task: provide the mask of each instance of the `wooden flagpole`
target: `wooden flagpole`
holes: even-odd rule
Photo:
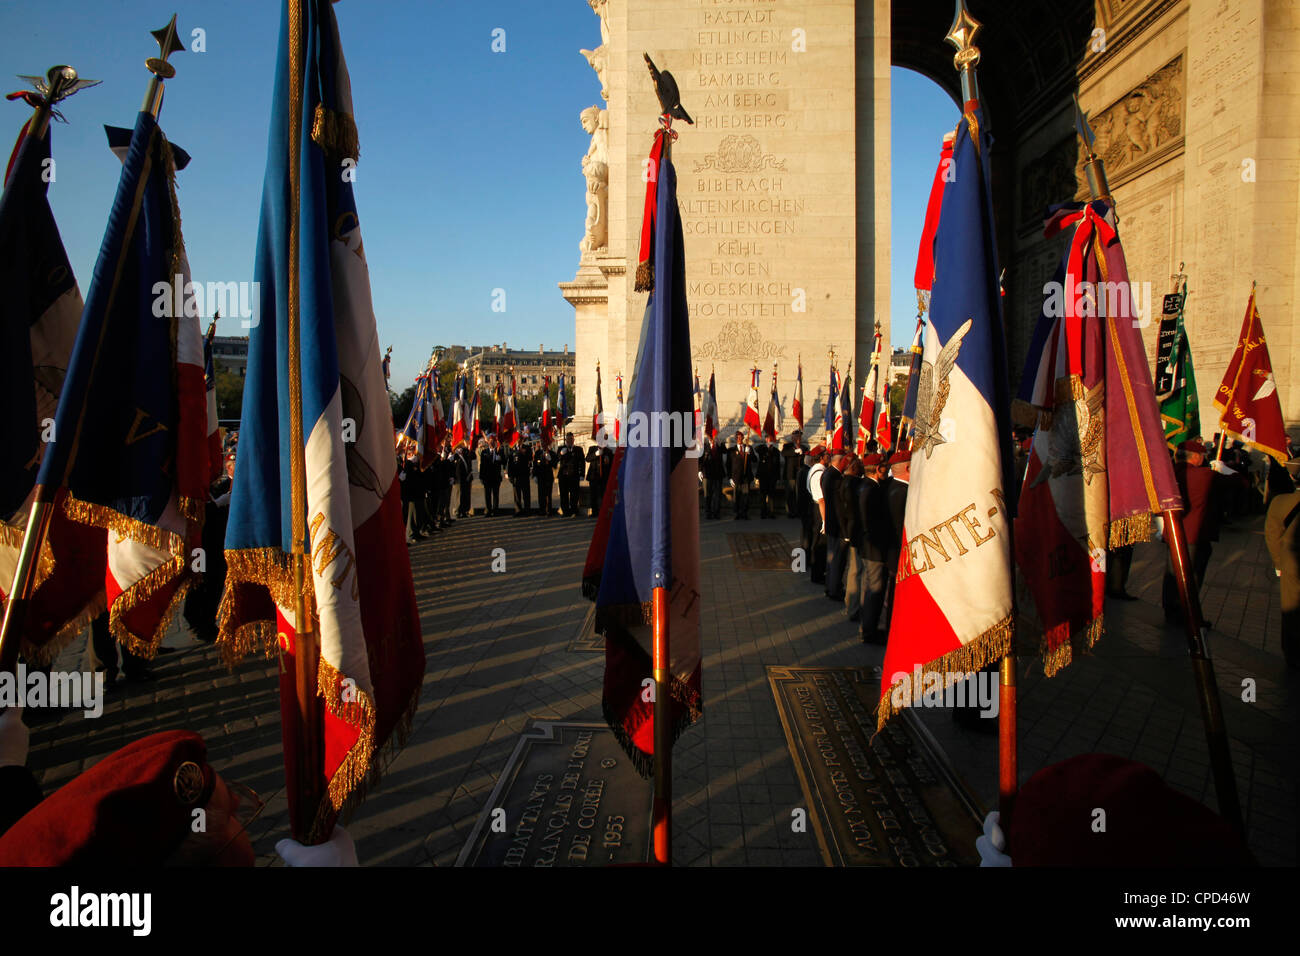
[[[665,586],[652,589],[652,673],[655,691],[653,717],[655,762],[654,797],[652,807],[652,827],[654,860],[661,865],[671,867],[672,802],[672,710],[670,656],[669,594]],[[671,130],[671,118],[666,113],[663,118],[663,166],[671,161],[671,144],[675,134]],[[660,295],[670,294],[671,290],[657,288],[653,294]]]
[[[316,682],[321,648],[313,625],[314,609],[302,593],[308,572],[304,547],[306,532],[306,489],[301,354],[300,271],[301,150],[306,19],[303,0],[288,0],[288,48],[289,64],[288,143],[289,201],[287,319],[290,429],[291,559],[295,599],[294,656],[297,722],[285,721],[282,732],[286,738],[296,738],[297,802],[291,809],[291,827],[294,839],[301,843],[323,842],[325,834],[315,832],[314,825],[324,790],[322,715]]]
[[[35,486],[32,507],[0,628],[0,672],[14,672],[20,651],[21,637],[35,584],[37,558],[47,537],[58,495],[66,479],[66,470],[55,483]],[[160,47],[160,56],[146,59],[146,67],[152,73],[142,108],[158,119],[163,97],[163,81],[175,76],[175,69],[167,60],[171,53],[183,50],[176,33],[176,14],[168,25],[152,32]],[[60,64],[47,71],[47,91],[27,125],[27,134],[38,138],[44,135],[55,104],[65,97],[99,81],[80,80],[74,68]]]
[[[1240,833],[1245,834],[1227,735],[1213,664],[1208,648],[1207,631],[1199,601],[1199,583],[1193,576],[1181,510],[1166,510],[1161,513],[1164,523],[1163,536],[1167,544],[1182,606],[1188,651],[1192,662],[1220,815]],[[1086,150],[1084,169],[1092,197],[1115,205],[1106,176],[1103,161],[1092,150],[1095,138],[1076,96],[1075,105],[1078,128]]]

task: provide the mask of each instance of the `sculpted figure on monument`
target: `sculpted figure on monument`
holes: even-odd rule
[[[606,83],[606,48],[603,44],[594,50],[583,49],[578,52],[586,59],[590,67],[596,72],[601,85],[600,93],[603,100],[608,101],[608,89]]]
[[[585,254],[607,247],[608,148],[608,124],[606,111],[594,105],[583,110],[579,117],[584,129],[592,137],[589,149],[582,161],[582,170],[587,182],[586,198],[587,210],[585,234],[579,249]]]

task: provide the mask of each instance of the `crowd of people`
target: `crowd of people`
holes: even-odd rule
[[[488,433],[473,450],[466,442],[454,444],[447,438],[428,461],[422,463],[414,449],[398,457],[398,474],[405,513],[408,545],[477,513],[471,502],[475,479],[482,485],[484,505],[482,515],[492,517],[503,513],[500,500],[503,481],[511,482],[514,518],[530,515],[576,517],[596,515],[613,467],[614,450],[596,445],[584,450],[575,444],[573,433],[566,434],[563,443],[555,447],[523,430],[514,446],[504,445],[495,434]],[[582,505],[582,481],[587,483],[587,503]],[[455,516],[451,512],[453,495],[457,496]],[[535,507],[533,497],[534,483],[537,491]]]

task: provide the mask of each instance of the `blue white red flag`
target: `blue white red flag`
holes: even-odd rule
[[[684,269],[683,240],[676,198],[676,175],[669,157],[659,154],[653,256],[654,282],[646,310],[632,389],[633,429],[663,427],[659,433],[628,440],[616,473],[618,493],[612,504],[608,542],[596,602],[596,629],[606,635],[606,665],[602,706],[606,719],[638,769],[647,776],[654,765],[653,703],[643,697],[644,681],[652,676],[652,633],[650,608],[655,587],[668,589],[669,611],[671,705],[674,737],[702,714],[701,677],[697,462],[686,455],[693,412],[689,325]]]
[[[825,408],[824,423],[825,432],[829,436],[834,432],[836,417],[838,413],[838,406],[839,383],[838,372],[832,364],[830,371],[829,391]]]
[[[552,431],[553,425],[550,407],[550,375],[543,375],[543,400],[541,418],[541,441],[544,448],[549,448],[552,441]]]
[[[428,467],[438,455],[447,434],[447,429],[439,389],[439,376],[436,366],[432,366],[426,374],[425,429],[424,452],[422,459],[422,467]]]
[[[568,423],[568,411],[566,391],[566,375],[562,372],[558,378],[558,428],[562,435],[565,430]]]
[[[37,473],[55,415],[83,309],[83,301],[69,263],[47,197],[48,184],[45,172],[52,147],[49,127],[40,139],[28,135],[25,122],[12,155],[0,210],[0,283],[5,291],[0,299],[0,387],[4,412],[0,417],[0,614],[7,600],[32,506]],[[71,521],[56,504],[46,540],[38,557],[34,589],[30,593],[19,649],[28,662],[45,665],[105,607],[104,588],[106,545],[103,531]]]
[[[778,393],[777,370],[774,365],[768,408],[764,419],[763,434],[768,441],[775,441],[778,435],[782,418]]]
[[[754,367],[751,371],[751,382],[747,396],[744,414],[744,424],[755,434],[759,433],[761,426],[759,407],[759,397],[758,388],[761,371]]]
[[[514,446],[519,442],[520,437],[518,429],[516,406],[516,381],[513,369],[509,372],[509,381],[506,389],[504,411],[498,429],[498,438],[503,445]]]
[[[978,104],[972,100],[958,123],[953,151],[953,179],[946,184],[935,242],[935,264],[930,320],[925,330],[900,560],[896,571],[894,605],[884,663],[878,719],[881,726],[896,712],[1006,654],[1014,634],[1010,541],[1012,499],[1009,401],[993,215],[986,160],[992,143]]]
[[[853,385],[852,360],[850,360],[839,396],[839,400],[837,405],[831,444],[832,449],[836,451],[851,451],[853,439],[853,401],[852,397]]]
[[[397,442],[397,456],[405,460],[423,461],[425,440],[425,417],[427,405],[428,374],[420,374],[415,381],[416,389],[408,418],[399,434]]]
[[[341,162],[358,154],[349,83],[332,6],[325,0],[308,0],[303,5],[304,70],[297,213],[298,262],[290,264],[290,228],[295,211],[290,181],[289,9],[286,3],[281,28],[255,274],[260,293],[260,322],[251,329],[239,452],[226,540],[228,576],[219,616],[220,641],[229,656],[280,648],[287,655],[281,678],[282,712],[294,693],[292,660],[298,640],[291,552],[297,542],[312,557],[303,595],[321,644],[316,688],[322,697],[323,797],[310,827],[317,836],[327,835],[338,812],[377,767],[376,751],[414,715],[425,659],[405,537],[395,457],[389,435],[391,418],[352,183],[338,174]],[[292,521],[289,330],[290,265],[296,265],[300,307],[301,407],[306,475],[306,541],[295,542]],[[289,772],[290,806],[296,806],[295,790],[310,783]],[[286,752],[286,768],[295,766],[297,754]],[[354,426],[344,441],[345,418]]]
[[[139,112],[133,132],[108,129],[110,143],[126,139],[121,176],[65,378],[54,425],[36,483],[47,488],[66,488],[61,510],[74,521],[103,530],[104,550],[98,560],[112,634],[133,652],[151,658],[193,578],[190,549],[197,546],[209,484],[208,415],[203,362],[203,342],[186,258],[175,191],[175,172],[188,159],[168,143],[150,112]]]

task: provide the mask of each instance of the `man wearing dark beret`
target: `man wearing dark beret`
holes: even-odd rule
[[[180,865],[219,866],[252,866],[255,858],[245,827],[253,794],[223,780],[206,761],[206,746],[200,735],[187,731],[169,731],[144,737],[110,755],[29,809],[0,838],[0,866],[77,866],[98,867]]]

